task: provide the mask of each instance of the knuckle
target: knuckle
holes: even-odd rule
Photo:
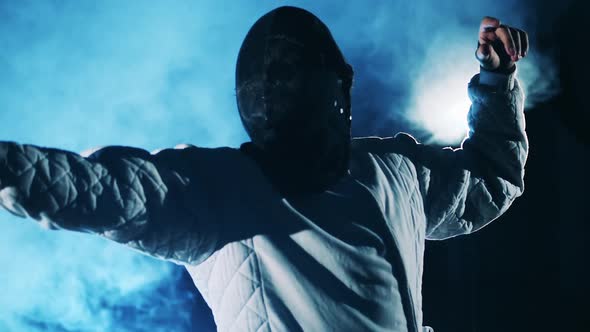
[[[484,16],[481,21],[480,25],[483,27],[494,27],[494,28],[498,26],[500,22],[497,18],[489,16]]]

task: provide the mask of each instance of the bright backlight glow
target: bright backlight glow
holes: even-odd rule
[[[429,137],[425,143],[431,143],[458,146],[467,133],[467,115],[471,103],[467,93],[467,85],[472,76],[478,72],[478,64],[473,55],[475,51],[466,46],[472,43],[458,41],[453,45],[446,45],[445,49],[438,47],[432,47],[420,73],[414,82],[413,96],[408,113],[409,120],[416,126],[430,133]]]

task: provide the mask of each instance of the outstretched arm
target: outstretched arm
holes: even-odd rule
[[[141,149],[119,146],[111,146],[96,151],[87,157],[68,151],[10,142],[0,142],[0,204],[16,216],[33,218],[49,228],[96,233],[107,238],[130,246],[152,256],[180,263],[195,264],[205,259],[216,249],[218,232],[213,220],[207,220],[208,196],[203,194],[206,189],[199,186],[199,175],[196,170],[201,148],[167,149],[153,154]]]

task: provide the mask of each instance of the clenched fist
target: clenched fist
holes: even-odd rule
[[[492,71],[496,71],[507,72],[511,71],[515,63],[527,55],[529,46],[528,35],[525,31],[502,24],[498,19],[491,17],[484,17],[480,25],[478,47],[476,51],[476,57],[479,61],[482,68]]]

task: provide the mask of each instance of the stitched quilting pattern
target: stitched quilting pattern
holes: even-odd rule
[[[189,268],[197,286],[210,306],[215,315],[215,320],[219,331],[270,331],[261,286],[259,268],[252,238],[228,244],[198,266]]]

